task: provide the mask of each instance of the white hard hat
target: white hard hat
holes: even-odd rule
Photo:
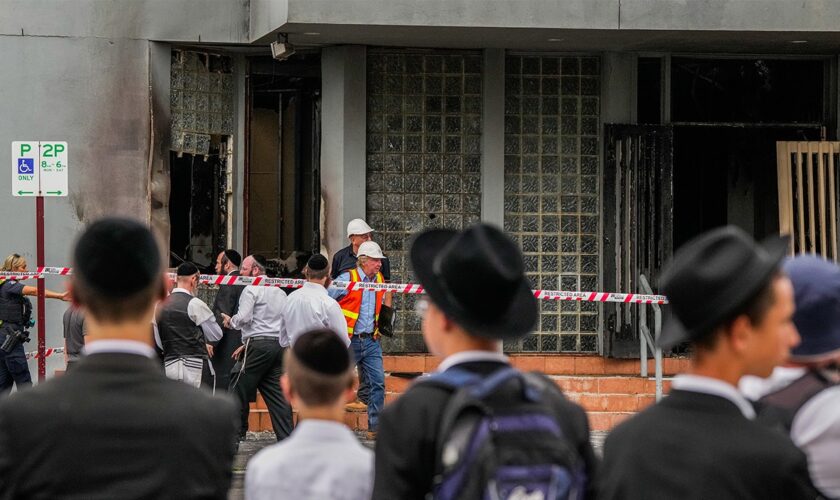
[[[381,259],[385,258],[380,247],[376,242],[371,241],[367,241],[362,243],[359,247],[357,254],[358,257],[362,256],[366,256],[372,258]]]
[[[347,230],[347,236],[349,237],[352,235],[362,235],[370,233],[374,231],[366,222],[362,219],[357,218],[352,220],[348,223]]]

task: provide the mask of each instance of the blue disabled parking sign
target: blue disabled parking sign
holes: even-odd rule
[[[35,162],[34,158],[19,158],[18,163],[17,171],[18,175],[34,175]]]

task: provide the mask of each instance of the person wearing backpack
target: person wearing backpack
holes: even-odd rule
[[[816,487],[829,498],[840,498],[840,399],[840,267],[818,256],[803,255],[787,260],[783,268],[793,284],[796,308],[793,320],[803,341],[792,350],[789,362],[784,367],[777,367],[767,380],[750,376],[741,378],[739,386],[748,398],[757,400],[758,420],[789,433],[794,443],[806,453],[811,477]]]
[[[808,475],[806,457],[787,436],[757,423],[754,408],[736,388],[742,375],[769,376],[774,367],[784,363],[799,339],[793,320],[794,305],[792,284],[779,267],[788,247],[788,239],[773,237],[759,245],[751,236],[731,225],[704,233],[684,245],[667,264],[660,279],[662,292],[668,297],[670,312],[658,343],[665,349],[686,341],[694,348],[689,372],[675,376],[668,396],[615,428],[605,441],[598,486],[599,498],[606,500],[775,499],[809,499],[820,498]]]
[[[375,457],[374,499],[470,499],[474,498],[525,499],[593,498],[592,481],[596,466],[586,414],[580,407],[566,399],[554,383],[539,373],[526,374],[512,368],[502,351],[502,341],[526,336],[535,326],[538,312],[536,301],[524,274],[523,256],[514,242],[494,226],[479,223],[461,232],[441,229],[426,231],[415,238],[409,253],[414,273],[427,294],[417,301],[416,312],[422,317],[422,331],[429,351],[443,359],[436,373],[421,379],[381,414]]]

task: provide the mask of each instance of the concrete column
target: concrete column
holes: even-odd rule
[[[232,170],[233,174],[230,178],[232,185],[228,187],[232,190],[232,206],[228,206],[229,216],[233,218],[229,223],[231,230],[228,236],[231,247],[242,252],[245,246],[244,235],[245,231],[244,220],[245,207],[244,202],[245,168],[247,145],[246,147],[247,107],[247,64],[243,55],[232,55],[233,61],[234,83],[235,87],[234,94],[234,109],[235,124],[233,140],[233,153],[227,168]]]
[[[321,188],[323,213],[322,242],[330,257],[339,249],[347,245],[346,224],[352,218],[365,217],[366,175],[366,48],[362,46],[326,47],[322,52],[321,173]]]
[[[505,49],[485,49],[483,55],[483,83],[482,136],[481,140],[482,190],[481,213],[482,220],[503,227],[504,217],[504,91]]]
[[[602,123],[622,123],[627,124],[636,122],[636,88],[637,84],[636,55],[627,53],[607,53],[603,55],[602,74]]]

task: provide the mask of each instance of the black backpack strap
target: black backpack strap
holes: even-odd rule
[[[787,432],[791,431],[793,422],[798,411],[812,398],[824,390],[837,385],[826,377],[818,370],[809,370],[806,374],[785,387],[774,392],[768,394],[758,400],[757,405],[762,419],[775,423],[781,424]]]

